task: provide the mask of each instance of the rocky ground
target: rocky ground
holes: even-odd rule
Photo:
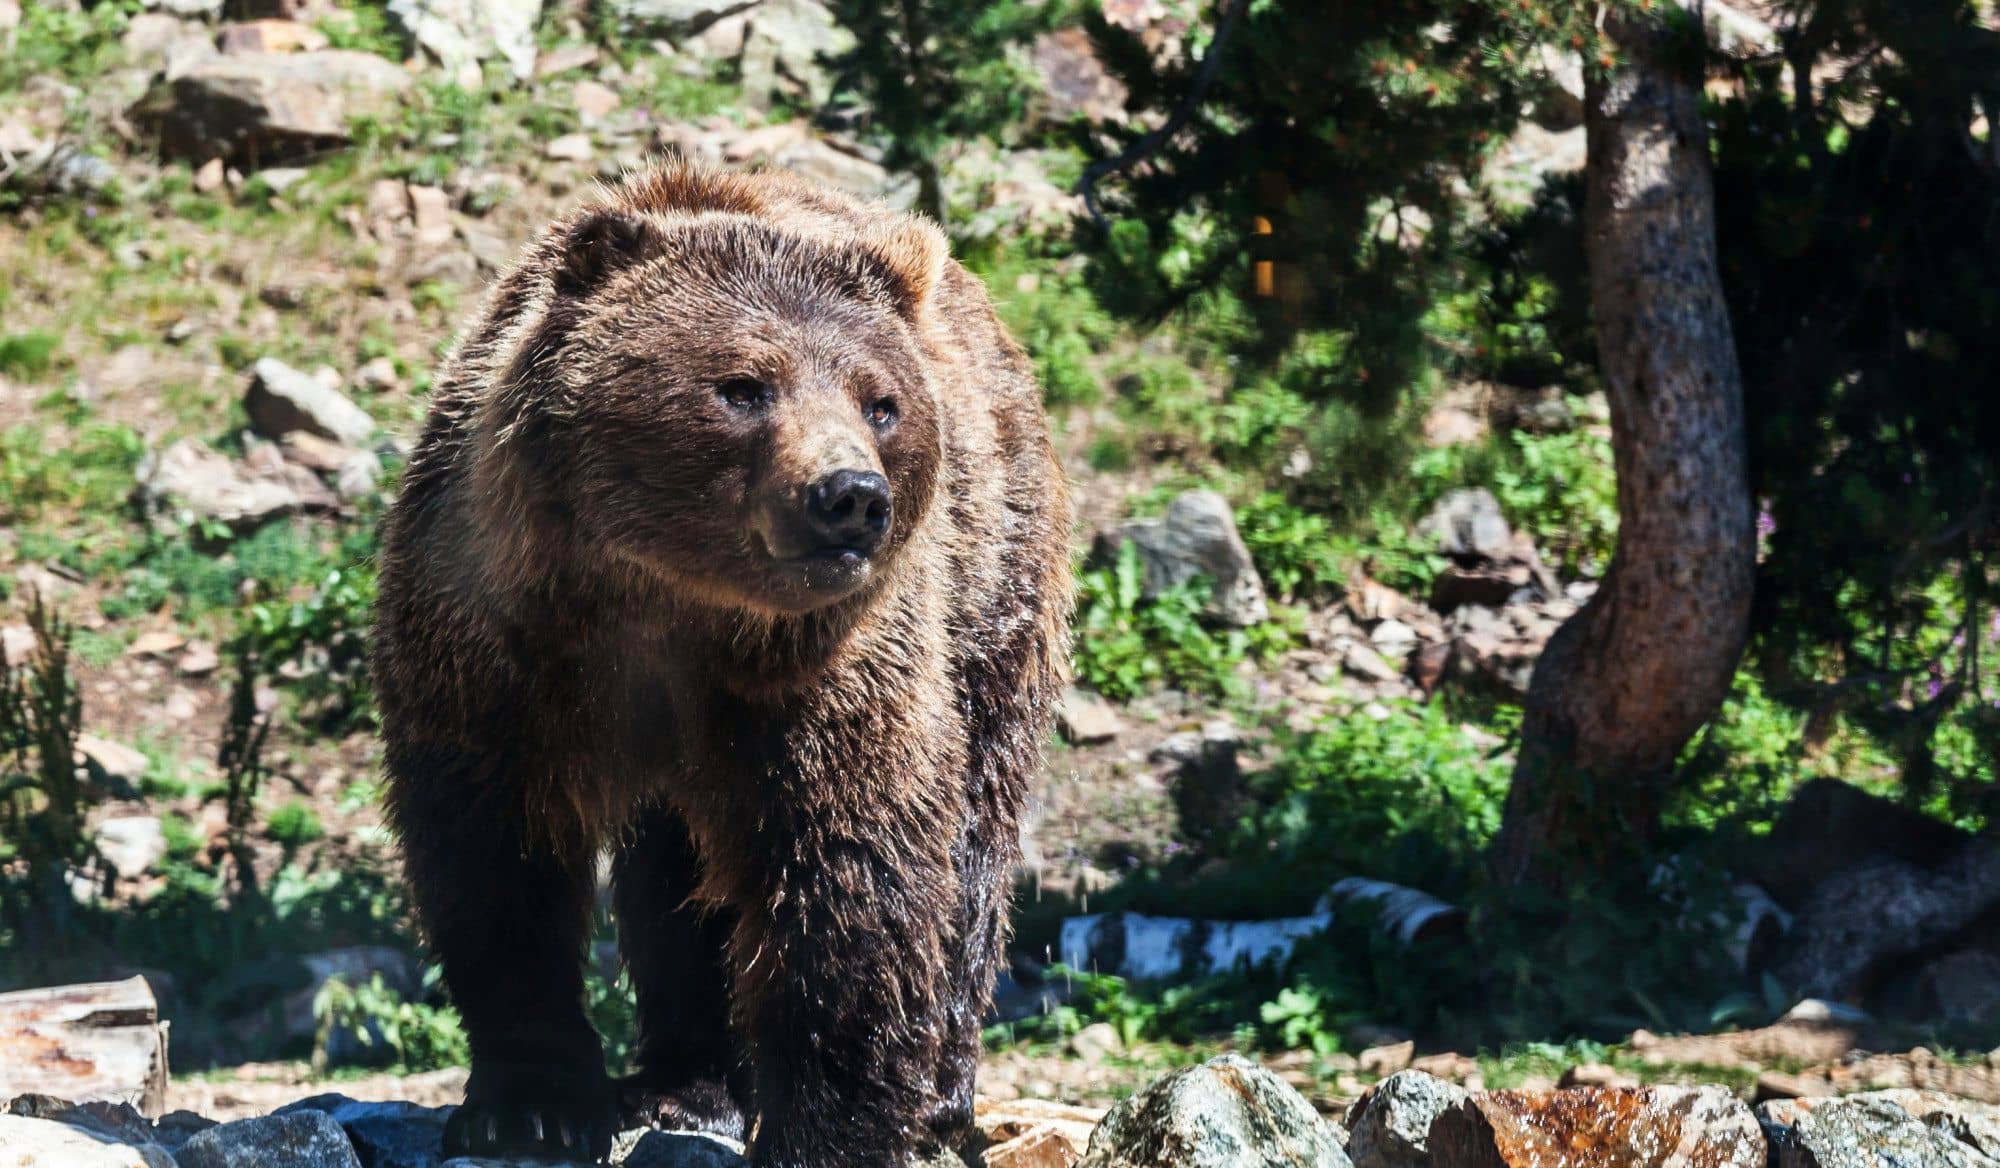
[[[1580,1082],[1617,1077],[1604,1068],[1584,1069],[1573,1086],[1474,1091],[1416,1068],[1392,1073],[1330,1118],[1269,1070],[1232,1053],[1162,1076],[1108,1110],[1049,1103],[981,1101],[975,1129],[959,1147],[923,1153],[924,1168],[1292,1168],[1547,1168],[1558,1165],[1648,1168],[1843,1168],[1873,1164],[1901,1168],[1986,1168],[2000,1162],[2000,1105],[1921,1087],[1895,1087],[1839,1096],[1767,1099],[1753,1106],[1725,1086]],[[82,1168],[469,1168],[499,1161],[441,1158],[439,1148],[449,1108],[409,1100],[369,1102],[336,1093],[310,1096],[261,1115],[221,1121],[187,1108],[150,1120],[123,1103],[68,1104],[41,1096],[17,1097],[0,1120],[0,1153],[18,1164],[60,1164]],[[634,1130],[618,1137],[610,1162],[630,1168],[724,1168],[745,1163],[734,1143],[698,1134]]]

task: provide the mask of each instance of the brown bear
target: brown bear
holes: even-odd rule
[[[446,1132],[446,1153],[595,1158],[630,1114],[746,1138],[761,1167],[889,1165],[969,1124],[980,1024],[1005,938],[1004,910],[1019,816],[1065,667],[1070,583],[1070,506],[1030,366],[933,225],[777,174],[731,175],[671,164],[633,178],[550,226],[498,284],[438,378],[431,414],[384,527],[374,663],[386,739],[387,800],[419,918],[471,1040],[472,1076]],[[636,1075],[612,1084],[582,996],[597,858],[612,850],[613,906],[640,1016]]]

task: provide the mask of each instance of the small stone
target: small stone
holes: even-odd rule
[[[572,104],[579,114],[588,121],[601,120],[619,108],[621,100],[618,94],[609,87],[595,81],[583,80],[576,83],[572,90]]]
[[[191,1136],[172,1157],[179,1168],[362,1168],[353,1146],[339,1124],[321,1111],[301,1111],[224,1123]]]
[[[311,470],[326,473],[333,473],[355,453],[351,448],[304,430],[295,430],[284,434],[278,445],[285,460]]]
[[[310,52],[326,48],[329,42],[326,36],[311,26],[288,20],[260,19],[224,25],[217,33],[216,46],[224,55],[260,52],[275,53]]]
[[[1562,1089],[1581,1087],[1610,1087],[1635,1088],[1641,1085],[1638,1077],[1606,1064],[1576,1064],[1567,1068],[1558,1079],[1557,1086]]]
[[[378,393],[394,391],[399,388],[401,383],[394,361],[387,357],[377,357],[363,364],[355,373],[354,380],[359,387]]]
[[[129,746],[86,733],[78,736],[75,743],[80,762],[85,762],[112,779],[136,782],[149,766],[149,761],[143,753]]]
[[[1359,1054],[1356,1067],[1363,1073],[1384,1076],[1393,1075],[1408,1068],[1415,1054],[1415,1041],[1405,1041],[1368,1048]]]
[[[146,874],[168,851],[161,821],[154,816],[122,816],[105,819],[98,824],[95,833],[95,845],[99,853],[121,878],[134,879]]]
[[[1110,1023],[1098,1022],[1084,1027],[1069,1039],[1068,1046],[1073,1054],[1087,1062],[1100,1062],[1123,1049],[1123,1043],[1116,1029]]]
[[[311,173],[309,169],[304,167],[267,167],[256,172],[256,176],[273,194],[282,196],[294,187]]]
[[[450,198],[441,187],[413,185],[407,187],[412,219],[417,241],[432,247],[449,242],[453,235]]]
[[[1065,738],[1075,745],[1091,745],[1115,740],[1124,730],[1124,724],[1112,705],[1102,697],[1077,687],[1070,687],[1065,692],[1057,710],[1058,725]]]
[[[372,495],[378,486],[382,470],[379,457],[371,450],[361,450],[352,454],[336,471],[335,488],[340,499],[350,503],[357,502]]]
[[[189,677],[201,677],[213,673],[220,665],[219,655],[214,646],[203,642],[195,642],[189,646],[187,651],[176,664],[176,669],[181,675]]]
[[[371,222],[392,224],[410,218],[410,202],[405,183],[391,179],[379,179],[371,184],[366,204],[368,217]]]
[[[27,665],[36,652],[38,641],[31,627],[24,624],[11,624],[0,628],[0,662],[8,669],[18,669]]]
[[[225,181],[226,168],[222,158],[212,158],[196,170],[193,180],[193,187],[198,193],[211,194],[223,188]]]
[[[574,133],[551,139],[544,147],[544,156],[550,160],[579,162],[588,160],[595,154],[588,134]]]
[[[1233,1053],[1165,1076],[1111,1110],[1092,1135],[1079,1168],[1351,1168],[1337,1128],[1322,1118],[1302,1096],[1272,1073]]]
[[[192,720],[199,714],[199,707],[192,694],[184,690],[176,690],[162,703],[161,712],[166,719],[177,722],[187,722]]]
[[[1455,490],[1446,495],[1417,527],[1418,532],[1436,540],[1440,549],[1448,555],[1477,557],[1496,560],[1506,558],[1512,547],[1513,536],[1503,516],[1497,499],[1485,488]]]
[[[535,64],[535,75],[539,80],[553,77],[563,73],[590,67],[598,61],[601,52],[594,44],[560,46],[540,55]]]
[[[1080,1156],[1075,1146],[1058,1131],[1050,1127],[1038,1127],[1024,1134],[986,1148],[981,1154],[981,1168],[1071,1168]]]
[[[126,651],[129,656],[163,656],[173,653],[186,645],[186,638],[175,632],[168,630],[153,630],[140,634],[131,644]]]

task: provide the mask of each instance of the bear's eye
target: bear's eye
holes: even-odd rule
[[[895,401],[886,398],[877,400],[870,405],[867,411],[867,417],[872,424],[878,427],[886,427],[898,419],[898,411]]]
[[[730,407],[740,410],[753,410],[765,404],[770,396],[767,386],[753,378],[742,377],[725,380],[716,386],[716,394]]]

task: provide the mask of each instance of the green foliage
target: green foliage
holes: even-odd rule
[[[266,820],[265,832],[268,837],[282,846],[288,854],[307,844],[323,838],[326,831],[316,811],[308,804],[299,800],[292,800],[271,812]]]
[[[1252,808],[1227,854],[1285,876],[1286,883],[1297,890],[1288,908],[1303,911],[1337,878],[1358,874],[1419,887],[1451,897],[1472,879],[1470,867],[1498,827],[1507,785],[1507,768],[1494,751],[1438,706],[1394,708],[1386,718],[1359,712],[1329,719],[1305,733],[1281,732],[1275,764],[1251,779]]]
[[[1714,114],[1719,254],[1744,376],[1763,547],[1754,644],[1771,695],[1823,722],[1830,716],[1865,731],[1895,759],[1912,796],[1967,822],[1992,821],[1992,778],[2000,761],[2000,630],[1988,626],[2000,588],[2000,521],[1992,485],[2000,479],[2000,399],[1987,388],[2000,381],[2000,303],[1989,276],[2000,259],[2000,225],[1989,212],[2000,197],[2000,176],[1985,153],[1967,148],[1968,109],[1993,107],[1985,77],[2000,59],[1980,7],[1951,0],[1924,0],[1887,9],[1840,0],[1819,0],[1794,55],[1740,65],[1741,98],[1723,103]],[[1801,109],[1786,74],[1806,68],[1819,78],[1817,100]]]
[[[1322,598],[1339,591],[1345,578],[1340,547],[1326,518],[1294,506],[1276,493],[1264,492],[1236,511],[1240,533],[1265,584],[1284,600]]]
[[[639,1039],[636,996],[627,973],[621,969],[616,976],[608,978],[594,963],[585,972],[585,999],[586,1013],[603,1042],[608,1072],[621,1076],[631,1070]]]
[[[329,1050],[336,1034],[351,1036],[366,1052],[365,1062],[401,1075],[464,1066],[470,1062],[470,1043],[454,1008],[405,1000],[376,974],[364,985],[352,988],[341,978],[329,979],[314,997],[313,1007],[316,1025],[313,1058],[314,1070],[323,1072],[329,1064]]]
[[[11,426],[0,434],[0,517],[13,521],[37,518],[50,508],[108,511],[116,509],[125,499],[144,448],[142,437],[125,425],[90,422],[74,430],[67,444],[55,443],[40,425]]]
[[[940,156],[948,147],[978,139],[995,139],[1022,120],[1029,96],[1041,87],[1023,52],[1035,35],[1067,21],[1071,5],[1063,0],[965,0],[948,4],[933,0],[836,0],[831,6],[839,22],[854,36],[854,45],[838,62],[843,84],[871,107],[874,126],[882,134],[888,166],[916,175],[920,185],[918,208],[941,221],[945,211],[939,166]]]
[[[8,53],[0,56],[0,95],[16,91],[32,78],[53,75],[73,83],[95,83],[119,53],[119,43],[132,15],[145,7],[138,0],[120,0],[84,6],[33,3],[22,6],[20,26],[12,32]]]
[[[1289,636],[1281,626],[1259,630],[1213,629],[1202,616],[1210,591],[1200,581],[1189,581],[1148,599],[1143,596],[1143,570],[1135,546],[1123,543],[1113,563],[1079,573],[1075,623],[1075,677],[1079,682],[1114,700],[1129,699],[1164,684],[1195,693],[1224,696],[1237,686],[1237,666],[1254,656],[1274,651],[1285,644]]]
[[[32,330],[0,337],[0,376],[31,382],[39,381],[46,377],[53,366],[59,339],[55,334],[44,331]]]
[[[81,730],[82,698],[69,661],[73,629],[36,595],[28,606],[27,623],[37,642],[31,659],[19,669],[0,666],[0,861],[26,869],[24,886],[10,874],[0,885],[0,920],[37,944],[56,945],[73,896],[65,881],[95,854],[83,824],[93,798],[93,788],[80,780],[75,758],[77,737]]]

